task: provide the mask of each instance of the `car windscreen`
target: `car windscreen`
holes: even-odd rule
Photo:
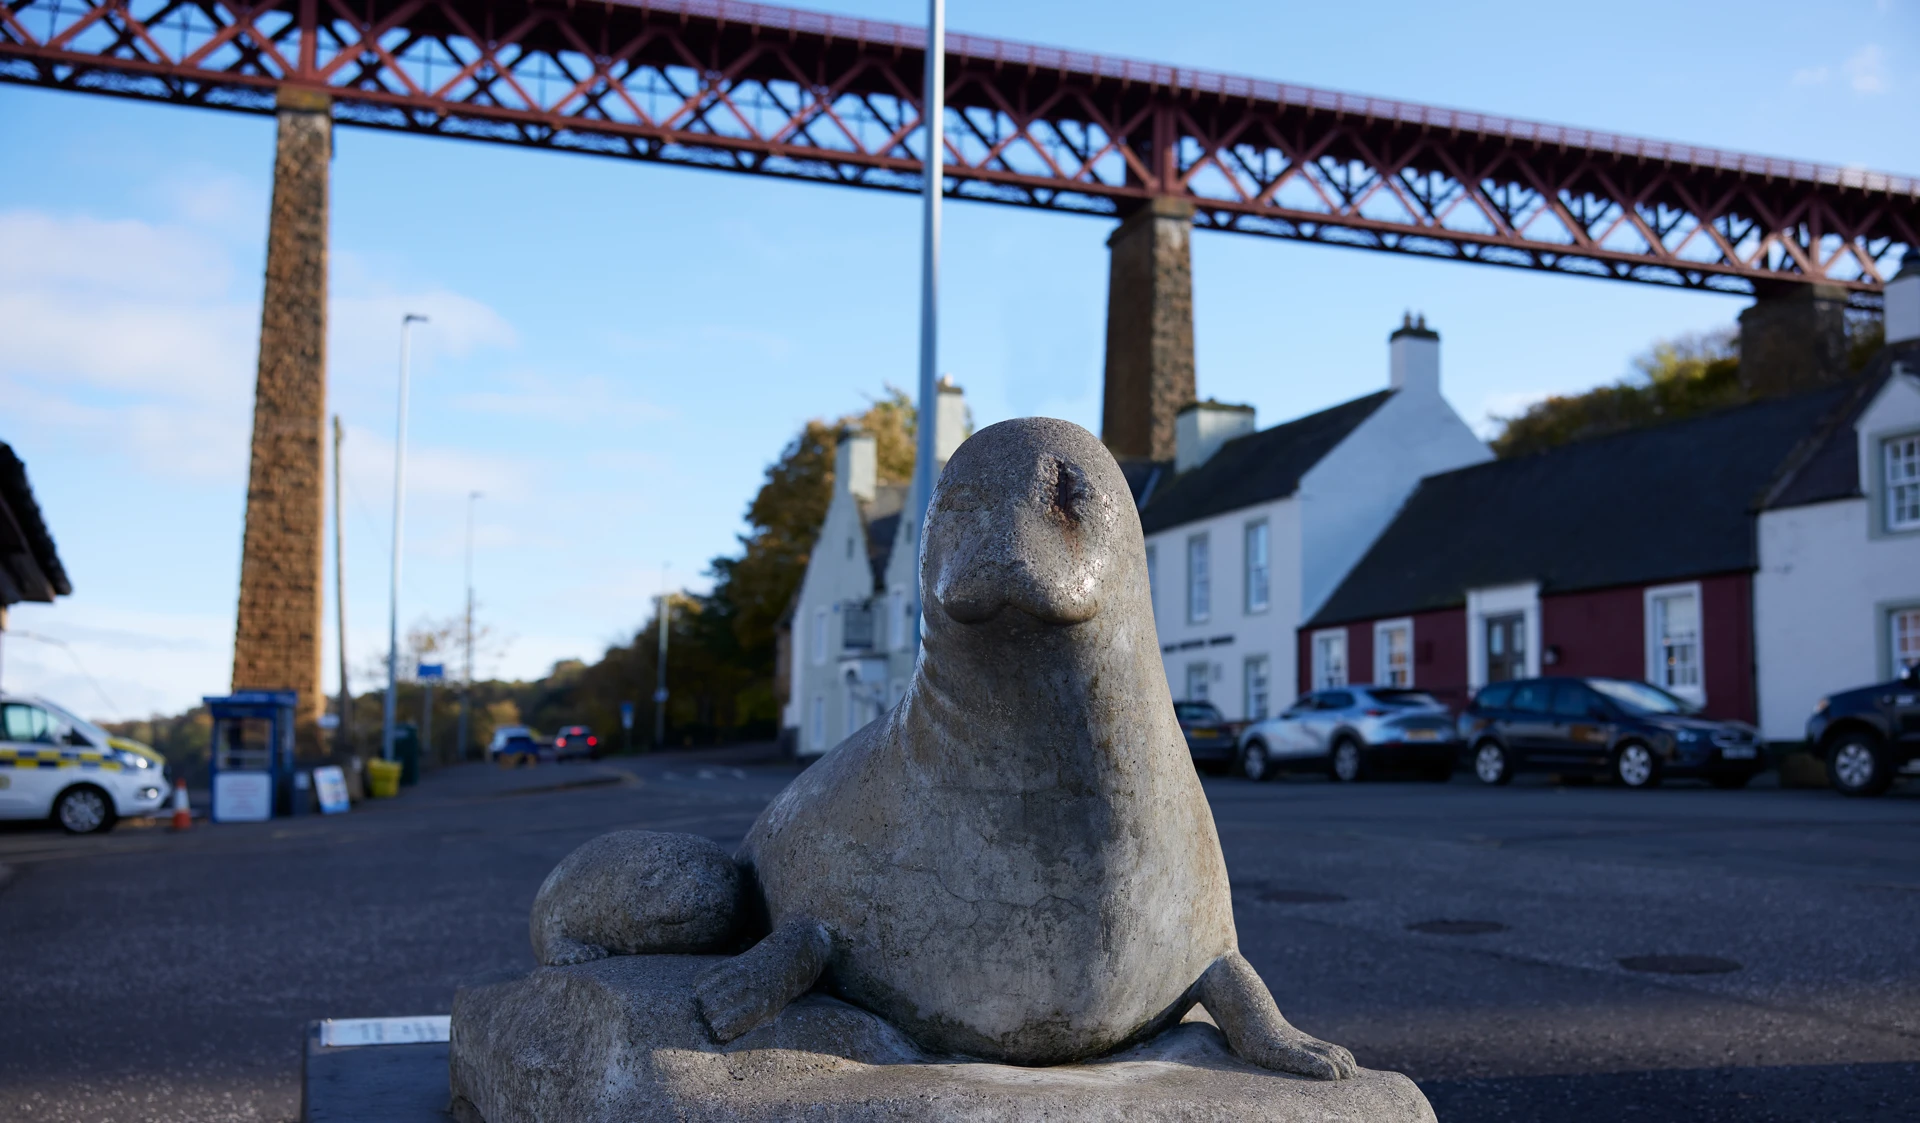
[[[1512,682],[1489,684],[1476,695],[1473,703],[1476,708],[1487,710],[1497,710],[1507,708],[1514,689]]]
[[[1642,714],[1690,714],[1698,712],[1698,707],[1650,684],[1625,680],[1603,679],[1588,679],[1586,684],[1631,712]]]
[[[1179,721],[1192,723],[1218,722],[1222,720],[1220,713],[1211,703],[1176,703],[1176,712]]]
[[[1384,705],[1398,707],[1415,708],[1424,707],[1428,708],[1437,707],[1442,704],[1432,695],[1424,691],[1405,689],[1372,689],[1368,693],[1375,700]]]

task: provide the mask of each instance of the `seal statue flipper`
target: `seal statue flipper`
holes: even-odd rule
[[[696,1000],[715,1042],[725,1044],[768,1020],[814,986],[825,969],[833,943],[823,925],[804,917],[787,920],[751,949],[717,966],[696,985]]]
[[[1245,1060],[1265,1068],[1320,1079],[1335,1080],[1355,1077],[1359,1066],[1346,1048],[1315,1039],[1290,1025],[1280,1013],[1270,992],[1248,961],[1237,951],[1230,951],[1213,962],[1195,986],[1195,997],[1217,1023],[1233,1051]]]

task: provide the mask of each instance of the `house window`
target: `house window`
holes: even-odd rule
[[[815,608],[811,630],[810,647],[812,662],[817,665],[826,662],[828,625],[827,620],[827,608]]]
[[[812,700],[810,720],[810,744],[813,749],[824,749],[826,732],[825,697],[817,694]]]
[[[1907,667],[1920,666],[1920,607],[1908,607],[1893,610],[1889,615],[1889,634],[1892,678],[1900,676]]]
[[[1265,655],[1247,657],[1244,666],[1245,692],[1245,716],[1248,721],[1258,721],[1268,716],[1270,704],[1269,660]]]
[[[1210,617],[1210,553],[1208,536],[1204,534],[1190,536],[1187,542],[1188,568],[1187,576],[1188,610],[1189,621],[1195,623],[1206,622]]]
[[[850,681],[846,684],[846,736],[853,736],[865,723],[863,711],[865,707],[861,689],[856,682]]]
[[[843,620],[843,648],[867,650],[874,646],[874,624],[871,606],[865,601],[849,601],[844,605]]]
[[[1700,595],[1699,585],[1695,584],[1651,589],[1647,592],[1646,634],[1649,638],[1648,681],[1673,693],[1696,699],[1703,694]]]
[[[1155,544],[1149,544],[1145,546],[1146,554],[1147,579],[1149,586],[1149,594],[1150,608],[1157,613],[1157,552]]]
[[[1204,662],[1188,664],[1186,678],[1186,701],[1208,701],[1208,690],[1210,682],[1210,664]]]
[[[1412,625],[1410,620],[1379,622],[1375,628],[1374,661],[1374,684],[1391,687],[1409,687],[1413,685],[1413,660]]]
[[[1334,629],[1314,633],[1312,640],[1312,659],[1313,687],[1317,690],[1344,686],[1348,684],[1347,669],[1347,637],[1345,629]]]
[[[1886,499],[1886,528],[1891,531],[1920,530],[1920,433],[1887,440],[1883,444]]]
[[[1245,563],[1246,613],[1266,612],[1270,602],[1270,586],[1269,525],[1264,519],[1247,525],[1245,529]]]

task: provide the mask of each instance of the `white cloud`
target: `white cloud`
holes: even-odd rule
[[[1885,51],[1877,44],[1868,44],[1852,55],[1840,66],[1851,87],[1856,93],[1875,95],[1887,92],[1888,84],[1885,69]]]
[[[197,703],[203,695],[223,692],[231,676],[232,615],[168,613],[96,605],[81,595],[50,605],[24,604],[14,606],[3,642],[6,690],[39,694],[93,719],[112,720],[180,712]]]

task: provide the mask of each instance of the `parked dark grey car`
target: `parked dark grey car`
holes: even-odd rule
[[[1884,793],[1898,773],[1920,758],[1920,666],[1910,666],[1898,680],[1837,693],[1821,699],[1808,722],[1807,737],[1826,762],[1830,784],[1845,795],[1868,796]]]
[[[1607,774],[1629,788],[1651,788],[1669,776],[1698,776],[1721,788],[1742,788],[1763,765],[1756,730],[1749,724],[1705,718],[1696,706],[1653,685],[1629,680],[1593,677],[1528,679],[1487,685],[1477,693],[1458,722],[1477,778],[1488,784],[1503,784],[1521,770]]]

